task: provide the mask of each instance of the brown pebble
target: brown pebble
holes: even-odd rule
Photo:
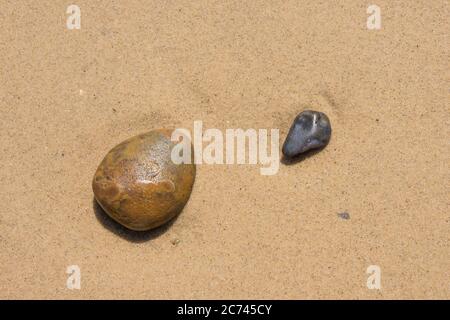
[[[171,151],[175,143],[171,141],[172,130],[160,129],[136,136],[124,141],[109,151],[99,166],[94,176],[92,184],[95,197],[99,204],[109,216],[124,226],[133,230],[142,231],[155,228],[167,222],[180,213],[188,200],[194,183],[196,170],[193,161],[193,151],[191,164],[174,164],[171,159]]]

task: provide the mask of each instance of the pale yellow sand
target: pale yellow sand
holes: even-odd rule
[[[66,30],[67,1],[0,1],[0,145],[1,149],[0,184],[0,298],[415,298],[450,298],[449,199],[449,18],[449,1],[376,1],[382,13],[382,30],[367,30],[367,1],[189,1],[75,1],[82,11],[81,30]],[[277,176],[260,176],[259,166],[199,166],[191,200],[177,220],[166,228],[142,236],[122,230],[94,209],[91,179],[99,162],[110,148],[128,137],[159,127],[191,127],[194,120],[203,120],[205,128],[279,128],[283,140],[294,116],[306,107],[326,112],[333,123],[333,136],[328,148],[293,166],[281,165]],[[81,266],[81,290],[66,289],[66,268],[70,265]],[[366,288],[368,265],[381,266],[381,291]],[[348,211],[350,220],[339,219],[338,212]]]

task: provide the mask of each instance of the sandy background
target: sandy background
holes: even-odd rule
[[[449,199],[449,26],[449,1],[375,1],[381,8],[382,30],[370,31],[366,26],[368,1],[81,1],[0,1],[0,160],[0,298],[405,298],[450,298]],[[91,180],[96,168],[107,151],[126,138],[159,127],[192,127],[194,120],[203,120],[205,128],[279,128],[283,140],[295,115],[307,107],[327,112],[333,125],[333,139],[325,150],[292,166],[281,165],[277,176],[261,176],[257,165],[199,166],[192,196],[179,218],[167,227],[145,234],[129,233],[111,221],[94,205]],[[81,7],[81,30],[66,29],[66,7],[74,2]],[[66,266],[79,264],[82,276],[81,290],[66,289]],[[368,290],[366,268],[374,263],[382,269],[382,290]],[[337,215],[344,210],[351,215],[347,221]]]

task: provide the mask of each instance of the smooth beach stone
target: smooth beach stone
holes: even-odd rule
[[[92,184],[95,198],[99,204],[110,217],[129,229],[140,231],[148,230],[159,226],[167,222],[180,213],[190,196],[195,178],[196,169],[193,159],[193,151],[191,164],[174,164],[171,159],[171,151],[176,142],[171,141],[172,130],[159,129],[130,138],[121,143],[108,152],[95,173]]]
[[[331,136],[331,125],[329,119],[324,113],[316,111],[306,110],[297,115],[290,129],[282,148],[282,152],[285,157],[291,158],[296,156],[309,150],[323,147],[327,145]]]

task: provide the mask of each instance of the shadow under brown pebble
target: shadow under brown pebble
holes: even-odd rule
[[[100,206],[93,197],[93,210],[97,219],[102,225],[106,229],[110,231],[120,237],[128,241],[136,243],[140,243],[152,240],[157,238],[166,232],[171,226],[175,221],[177,217],[174,218],[168,222],[161,226],[147,231],[137,231],[131,230],[121,225],[110,217],[108,215]]]

